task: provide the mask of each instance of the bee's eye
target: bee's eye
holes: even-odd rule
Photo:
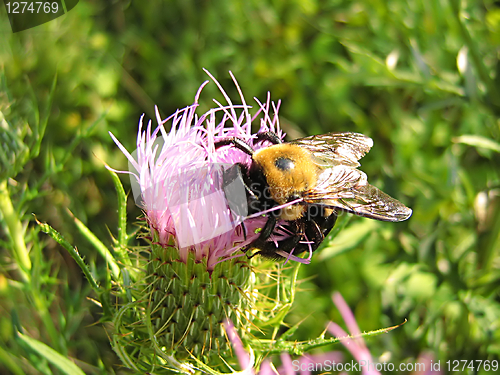
[[[280,157],[275,160],[275,167],[282,171],[289,171],[293,169],[294,169],[294,162],[290,159],[282,157]]]

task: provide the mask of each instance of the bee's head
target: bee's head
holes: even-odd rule
[[[316,183],[318,171],[318,167],[312,160],[312,156],[310,152],[298,146],[285,143],[264,148],[257,150],[253,155],[253,161],[260,169],[264,175],[269,186],[270,195],[273,200],[279,204],[284,204],[288,202],[290,198],[299,196],[304,192],[314,187]]]

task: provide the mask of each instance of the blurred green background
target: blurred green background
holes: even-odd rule
[[[374,148],[361,162],[370,182],[414,209],[410,221],[394,224],[355,218],[313,255],[312,264],[301,267],[300,293],[287,320],[292,325],[306,317],[293,339],[302,340],[319,336],[329,320],[342,322],[330,299],[333,291],[340,291],[354,312],[362,332],[408,322],[395,331],[366,340],[373,357],[395,363],[414,362],[421,353],[431,352],[435,360],[498,360],[500,352],[500,120],[500,67],[498,58],[500,38],[500,3],[493,1],[420,0],[244,1],[82,1],[66,15],[38,27],[12,34],[4,7],[0,11],[0,140],[1,144],[0,321],[0,373],[52,374],[61,371],[14,337],[17,328],[76,361],[86,374],[127,373],[112,351],[104,328],[97,323],[101,309],[88,299],[93,294],[72,258],[37,228],[33,215],[57,229],[76,246],[101,279],[107,267],[77,230],[68,209],[110,247],[117,233],[116,192],[104,163],[125,171],[128,162],[107,134],[110,130],[128,149],[133,151],[140,114],[153,119],[155,103],[164,117],[192,103],[198,86],[208,78],[201,68],[207,68],[236,100],[237,93],[227,71],[233,71],[249,103],[254,96],[264,101],[269,90],[274,101],[281,99],[281,124],[291,138],[334,131],[357,131],[374,138]],[[30,283],[22,283],[15,250],[16,236],[22,236],[30,253],[33,277]],[[200,113],[213,105],[211,98],[223,100],[213,83],[203,91]],[[130,199],[129,220],[141,215]],[[328,349],[343,350],[339,344]]]

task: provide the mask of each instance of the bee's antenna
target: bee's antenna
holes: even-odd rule
[[[272,143],[273,144],[281,144],[282,142],[278,135],[274,132],[268,131],[264,132],[258,133],[256,135],[256,140],[259,141],[268,141]]]
[[[214,145],[215,149],[217,149],[224,146],[231,145],[239,149],[247,154],[251,156],[253,155],[254,151],[249,145],[242,140],[238,138],[234,137],[230,137],[228,138],[219,140],[215,142],[214,141]]]

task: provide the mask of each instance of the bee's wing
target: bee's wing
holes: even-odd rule
[[[358,160],[362,158],[370,149],[373,145],[372,139],[362,134],[349,132],[344,133],[329,133],[321,135],[316,135],[294,140],[288,143],[297,145],[306,149],[311,152],[315,160],[319,165],[326,166],[346,165],[355,167],[359,166]]]
[[[365,173],[351,167],[341,165],[331,168],[325,169],[319,176],[318,183],[315,188],[305,192],[303,196],[305,202],[309,203],[322,205],[334,209],[341,209],[362,216],[378,220],[395,222],[407,220],[412,215],[412,210],[397,200],[393,198],[367,182],[367,178]]]

